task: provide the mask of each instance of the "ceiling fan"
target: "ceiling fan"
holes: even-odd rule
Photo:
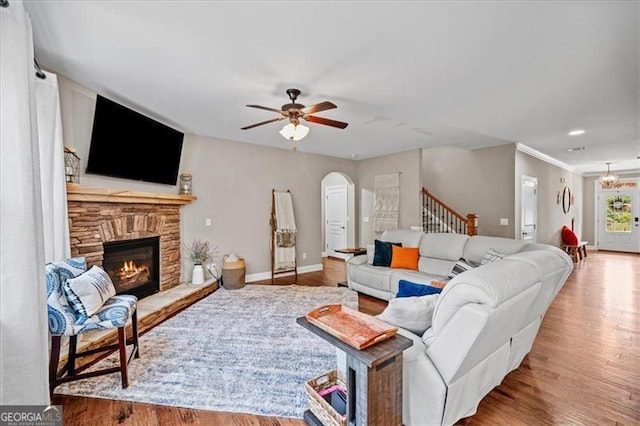
[[[280,116],[269,120],[243,127],[242,130],[250,129],[262,125],[286,119],[290,122],[291,126],[287,125],[285,128],[290,127],[294,129],[298,127],[300,123],[300,119],[313,123],[326,125],[342,129],[347,127],[348,123],[315,116],[311,114],[331,109],[338,108],[333,102],[326,101],[306,107],[296,102],[297,97],[302,93],[298,89],[292,88],[285,91],[292,102],[281,106],[281,109],[267,107],[259,105],[246,105],[249,107],[272,111],[280,114]],[[302,135],[293,136],[294,134],[289,135],[284,129],[280,133],[287,139],[299,140],[306,136],[308,130],[306,127]]]

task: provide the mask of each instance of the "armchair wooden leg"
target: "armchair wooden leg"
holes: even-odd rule
[[[67,368],[68,376],[72,376],[75,375],[75,370],[77,347],[77,335],[73,335],[69,337],[69,350],[68,355]]]
[[[132,318],[132,323],[133,345],[135,352],[134,358],[138,358],[140,357],[139,350],[139,337],[138,330],[137,313],[137,309],[133,311]]]
[[[52,399],[54,390],[57,385],[58,366],[60,353],[61,340],[61,336],[51,336],[51,350],[49,366],[49,382],[50,396]]]
[[[122,383],[123,389],[128,387],[127,360],[126,347],[126,340],[125,327],[118,327],[119,355],[120,353],[120,367]]]

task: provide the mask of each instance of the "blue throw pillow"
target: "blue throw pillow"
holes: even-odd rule
[[[407,297],[422,296],[441,293],[442,289],[428,285],[424,284],[419,284],[415,283],[405,280],[399,280],[398,292],[396,296],[398,298]]]
[[[384,242],[376,239],[374,242],[375,247],[374,252],[373,266],[382,266],[389,267],[391,263],[392,257],[392,250],[391,246],[394,245],[402,247],[402,243],[398,243]]]

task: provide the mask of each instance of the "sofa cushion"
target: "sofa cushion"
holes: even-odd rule
[[[391,274],[389,291],[395,296],[399,289],[399,280],[406,280],[414,283],[427,285],[431,285],[432,281],[446,281],[449,279],[445,276],[438,275],[403,269],[392,269],[392,274]]]
[[[418,266],[419,254],[418,247],[403,247],[392,245],[392,255],[390,267],[393,268],[397,268],[413,270],[418,270]]]
[[[375,317],[392,325],[406,329],[419,336],[423,334],[427,328],[431,327],[433,312],[438,296],[436,293],[431,295],[418,297],[410,297],[390,300],[384,311]]]
[[[374,251],[374,255],[373,266],[378,266],[389,267],[391,263],[392,255],[392,245],[402,246],[402,243],[396,242],[387,242],[375,239],[374,244],[375,248]]]
[[[464,248],[464,252],[460,257],[473,264],[480,264],[483,255],[491,248],[506,255],[518,252],[525,246],[530,245],[530,242],[523,240],[517,240],[508,238],[481,236],[474,236],[469,238],[467,243]]]
[[[390,278],[393,271],[390,267],[381,267],[370,265],[365,263],[348,269],[348,271],[350,280],[357,283],[364,284],[371,288],[383,291],[391,291],[394,295],[397,290],[391,290],[390,285]]]
[[[426,233],[421,240],[420,245],[420,255],[426,257],[447,260],[455,262],[463,256],[463,251],[469,238],[466,234],[444,233]]]
[[[404,298],[409,297],[422,296],[434,294],[438,294],[442,292],[442,288],[432,286],[428,284],[421,284],[415,283],[405,280],[400,280],[398,284],[398,291],[396,295],[397,298]]]
[[[442,276],[446,278],[449,274],[455,264],[455,260],[451,260],[439,259],[421,256],[419,260],[419,271],[433,275]]]
[[[421,231],[412,230],[408,229],[398,229],[394,230],[387,230],[381,235],[380,240],[385,241],[391,242],[396,241],[402,243],[403,247],[418,247],[420,243],[421,239],[425,234]]]
[[[371,265],[373,264],[375,249],[375,245],[373,244],[369,244],[366,246],[367,254],[366,252],[367,259],[367,263]]]
[[[466,259],[461,258],[456,262],[451,271],[448,275],[449,278],[452,278],[459,274],[460,274],[474,268],[475,267],[464,260]]]

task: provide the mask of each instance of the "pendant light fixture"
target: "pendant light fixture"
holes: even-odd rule
[[[601,175],[598,180],[599,180],[599,182],[603,188],[610,188],[614,186],[619,180],[619,176],[614,173],[611,172],[610,169],[611,162],[607,162],[607,172],[605,175]]]

